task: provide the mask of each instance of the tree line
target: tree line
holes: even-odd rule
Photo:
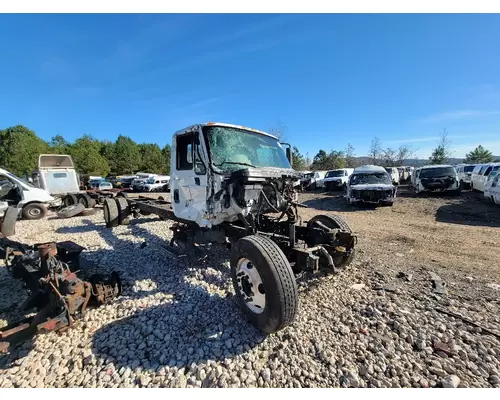
[[[168,144],[161,149],[156,143],[137,143],[127,136],[119,135],[115,141],[99,140],[86,133],[72,142],[68,142],[62,135],[56,135],[48,142],[43,140],[33,131],[22,125],[18,125],[0,130],[0,166],[18,175],[30,174],[36,169],[39,153],[71,154],[79,173],[100,176],[133,174],[140,171],[163,174],[170,174],[171,148]],[[293,167],[297,170],[329,170],[341,168],[354,168],[360,165],[369,163],[386,167],[400,166],[417,152],[411,146],[402,145],[397,148],[383,147],[379,138],[375,137],[371,142],[368,157],[356,157],[354,146],[350,143],[344,150],[321,150],[311,159],[308,154],[303,155],[297,147],[292,148]],[[434,164],[448,164],[452,152],[451,141],[446,130],[443,130],[436,148],[432,152],[429,163]],[[466,155],[465,163],[486,163],[494,161],[491,151],[479,146]],[[275,126],[269,128],[269,132],[284,142],[286,137],[286,126],[279,121]]]
[[[43,140],[33,131],[22,125],[19,125],[0,130],[0,166],[16,174],[21,175],[29,174],[36,169],[39,155],[46,153],[71,155],[78,173],[101,176],[133,174],[140,171],[162,174],[169,174],[170,167],[171,146],[167,145],[161,148],[156,143],[137,143],[129,137],[121,135],[114,141],[99,140],[86,133],[72,142],[68,142],[62,135],[56,135],[48,142]]]

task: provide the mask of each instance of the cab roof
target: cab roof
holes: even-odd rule
[[[354,173],[366,173],[387,172],[385,168],[380,166],[372,165],[364,165],[354,169]]]
[[[455,168],[451,165],[435,164],[437,165],[426,165],[421,167],[420,169],[438,168]]]
[[[271,137],[277,140],[279,139],[277,137],[266,132],[244,126],[232,124],[217,122],[205,122],[207,123],[195,124],[175,132],[174,136],[175,135],[186,133],[191,131],[196,128],[201,128],[207,126],[218,126],[245,130]]]

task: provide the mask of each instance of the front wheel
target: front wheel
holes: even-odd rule
[[[25,206],[22,211],[23,217],[28,220],[37,220],[41,219],[46,215],[47,211],[46,207],[42,204],[37,203],[33,203]]]
[[[275,242],[263,236],[251,235],[238,240],[231,249],[231,273],[233,286],[241,308],[251,323],[261,331],[267,333],[273,333],[291,324],[295,318],[298,306],[298,291],[294,274],[290,265],[285,255]]]

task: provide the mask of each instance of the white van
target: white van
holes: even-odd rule
[[[483,164],[477,165],[474,169],[472,173],[471,180],[471,189],[479,191],[484,193],[484,188],[486,181],[488,177],[492,171],[498,171],[500,168],[500,163],[491,163],[487,164]]]
[[[390,176],[391,176],[392,182],[395,185],[399,185],[400,179],[400,175],[398,169],[395,167],[386,167],[385,169]]]
[[[166,176],[158,175],[159,176],[149,178],[145,183],[143,187],[143,191],[150,192],[155,191],[163,187],[170,182],[170,176]]]
[[[14,206],[18,208],[19,212],[24,219],[33,220],[37,220],[43,218],[47,212],[47,207],[52,206],[57,206],[61,204],[61,200],[53,197],[48,190],[41,189],[36,187],[6,170],[0,168],[0,202],[5,202],[10,206]]]
[[[303,175],[303,178],[301,178],[301,186],[303,190],[316,190],[316,189],[324,187],[324,180],[326,173],[326,171],[312,171],[314,172],[307,173]]]
[[[463,164],[465,165],[460,165],[456,167],[457,174],[460,186],[462,190],[466,189],[470,189],[471,185],[472,177],[472,173],[474,169],[476,166],[475,164],[471,165]]]
[[[323,181],[325,190],[331,191],[337,189],[341,189],[345,190],[350,176],[354,170],[353,168],[344,168],[342,169],[338,169],[332,170],[327,172]]]
[[[454,167],[450,165],[428,165],[420,168],[415,171],[415,175],[413,187],[416,193],[427,192],[453,192],[456,194],[460,194],[461,190],[456,171]]]

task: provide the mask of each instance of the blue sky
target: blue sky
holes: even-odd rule
[[[209,121],[229,122],[266,130],[279,120],[287,126],[287,139],[312,157],[320,149],[342,149],[351,141],[358,156],[366,154],[372,137],[379,136],[384,147],[397,147],[403,142],[412,146],[420,157],[426,157],[437,143],[440,130],[447,128],[456,157],[460,157],[480,143],[500,156],[500,15],[301,15],[254,14],[250,15],[0,15],[0,89],[0,128],[23,123],[46,139],[60,133],[71,141],[85,132],[101,139],[113,140],[121,133],[139,142],[170,143],[172,132],[194,123]]]

